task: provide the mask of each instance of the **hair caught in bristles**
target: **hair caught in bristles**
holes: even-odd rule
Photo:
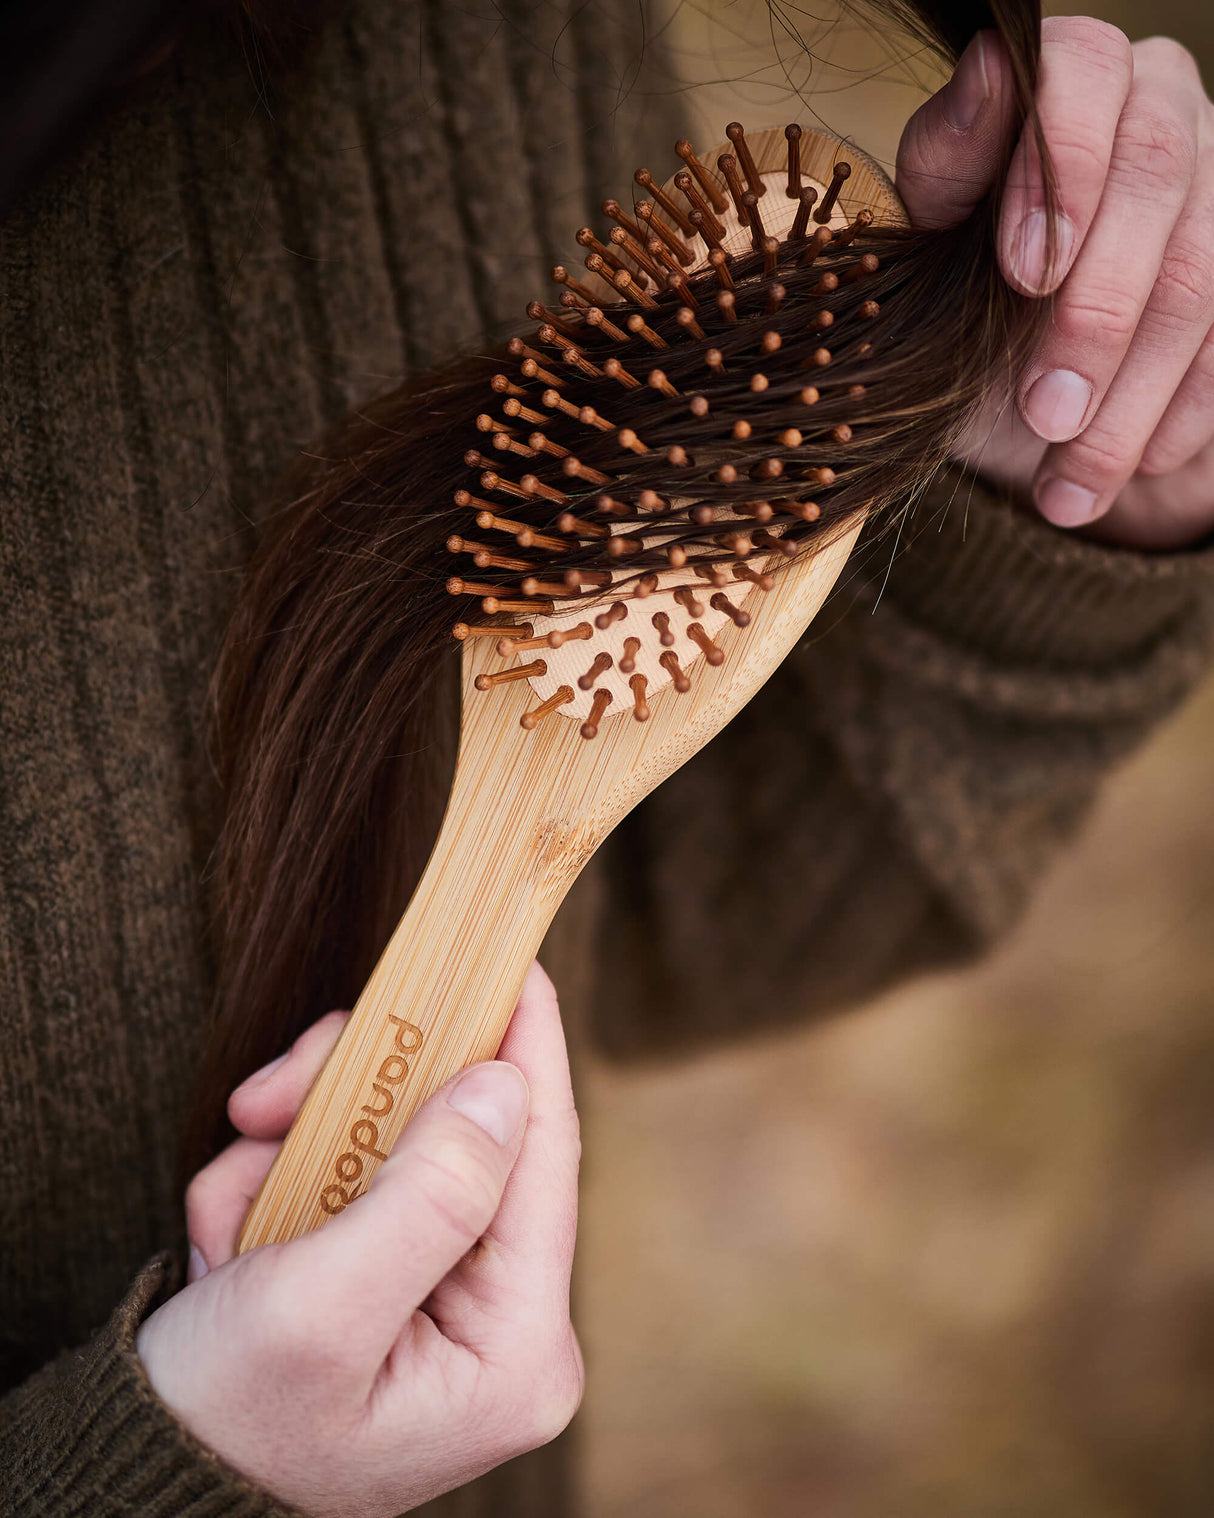
[[[683,142],[674,194],[641,170],[639,206],[603,205],[613,230],[581,236],[587,271],[555,270],[557,301],[532,307],[537,326],[499,355],[466,359],[410,382],[343,423],[297,468],[265,529],[228,632],[215,680],[215,736],[226,807],[216,866],[219,978],[215,1016],[182,1165],[187,1175],[224,1140],[226,1094],[328,1008],[351,1005],[422,869],[441,800],[440,732],[449,731],[453,628],[510,642],[528,637],[527,610],[595,594],[624,566],[635,583],[709,539],[736,578],[760,585],[772,572],[746,563],[751,546],[806,552],[871,509],[895,518],[943,462],[995,372],[1014,371],[1046,313],[1013,293],[997,272],[994,193],[959,227],[929,232],[883,228],[856,214],[840,233],[826,226],[848,186],[844,152],[821,196],[803,182],[802,130],[790,124],[781,188],[763,181],[740,128],[712,175]],[[997,28],[1011,57],[1022,122],[1031,116],[1041,20],[1037,0],[860,0],[884,25],[893,19],[952,64],[977,29]],[[738,215],[749,230],[749,249],[731,258],[722,247],[727,222]],[[513,609],[517,626],[481,628],[488,606]],[[792,213],[786,236],[772,237],[771,206],[782,199]],[[720,568],[702,565],[706,586],[725,599]],[[644,678],[634,676],[637,720],[649,713]],[[598,730],[598,703],[582,730]],[[722,508],[738,520],[722,533]]]

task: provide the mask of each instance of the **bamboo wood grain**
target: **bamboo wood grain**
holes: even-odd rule
[[[455,780],[439,839],[417,890],[277,1157],[245,1223],[239,1249],[292,1238],[314,1228],[363,1192],[412,1112],[459,1069],[496,1054],[526,973],[560,901],[597,847],[626,813],[709,740],[751,698],[803,634],[847,560],[858,526],[804,560],[780,568],[772,591],[749,598],[752,625],[717,635],[726,659],[715,669],[700,660],[686,695],[667,685],[652,696],[650,720],[638,723],[627,708],[608,712],[594,741],[581,738],[578,720],[556,712],[529,733],[518,722],[536,697],[525,679],[484,693],[474,689],[475,676],[500,662],[489,639],[468,640],[463,653],[462,730]]]
[[[745,597],[752,624],[740,631],[717,616],[703,619],[726,659],[715,668],[678,646],[693,683],[680,695],[646,652],[637,663],[650,676],[649,721],[634,721],[625,685],[604,679],[616,692],[592,742],[578,732],[592,697],[569,684],[576,697],[529,732],[519,726],[520,715],[570,677],[573,663],[550,655],[551,678],[510,682],[479,693],[473,681],[501,664],[492,638],[472,638],[464,646],[461,742],[452,792],[438,841],[416,892],[291,1130],[245,1222],[239,1250],[309,1232],[363,1192],[415,1108],[461,1068],[497,1053],[528,967],[558,906],[588,859],[625,814],[714,735],[762,685],[805,631],[840,573],[859,529],[859,524],[806,559],[780,564],[774,589]],[[807,130],[799,143],[802,175],[822,189],[844,157],[854,168],[831,221],[838,226],[866,205],[885,223],[907,223],[892,184],[876,162],[832,134]],[[782,129],[749,135],[749,146],[770,191],[762,199],[767,230],[783,236],[796,211],[783,189],[788,150]],[[715,160],[733,144],[723,143],[699,159],[708,174],[723,185]],[[586,665],[601,641],[572,645],[568,658]],[[729,212],[727,246],[747,238]]]

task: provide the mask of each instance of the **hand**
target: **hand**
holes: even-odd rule
[[[497,1062],[471,1067],[419,1108],[364,1196],[317,1232],[232,1259],[239,1226],[280,1140],[340,1029],[342,1014],[331,1014],[302,1036],[286,1058],[232,1093],[230,1112],[245,1134],[194,1179],[186,1215],[201,1276],[147,1319],[137,1345],[153,1388],[205,1445],[281,1499],[318,1518],[391,1518],[554,1436],[569,1422],[581,1396],[582,1364],[567,1305],[576,1220],[577,1122],[555,992],[538,964],[532,968]]]
[[[1032,494],[1042,515],[1059,527],[1079,528],[1125,546],[1161,549],[1191,544],[1214,529],[1214,114],[1192,56],[1175,41],[1157,37],[1134,44],[1106,23],[1080,16],[1044,20],[1038,109],[1057,180],[1060,236],[1052,266],[1046,267],[1043,178],[1030,131],[1018,143],[1000,210],[999,267],[1013,288],[1037,297],[1053,294],[1053,319],[1020,380],[1017,413],[981,419],[962,451],[969,463]],[[996,33],[984,32],[969,45],[950,83],[915,114],[904,133],[898,157],[898,187],[915,225],[949,226],[964,218],[990,186],[1012,123],[1011,63]]]

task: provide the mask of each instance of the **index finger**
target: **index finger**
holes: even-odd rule
[[[1010,285],[1025,294],[1039,296],[1055,291],[1070,269],[1092,223],[1103,194],[1119,119],[1133,80],[1133,53],[1124,32],[1092,17],[1047,17],[1043,22],[1037,113],[1054,177],[1056,216],[1051,247],[1048,228],[1046,184],[1033,123],[1027,124],[1013,156],[1000,214],[999,265]]]

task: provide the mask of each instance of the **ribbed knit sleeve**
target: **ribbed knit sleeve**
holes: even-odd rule
[[[224,1518],[299,1518],[294,1509],[281,1505],[242,1478],[203,1448],[153,1393],[133,1346],[138,1326],[167,1285],[171,1273],[167,1256],[158,1256],[143,1269],[103,1330],[84,1349],[59,1357],[0,1402],[0,1466],[6,1477],[0,1489],[0,1514],[10,1518]]]
[[[803,645],[726,731],[627,820],[608,847],[602,928],[612,974],[597,987],[596,1031],[603,1046],[622,1054],[683,1045],[842,1008],[915,971],[951,964],[983,949],[1014,924],[1035,883],[1079,824],[1103,778],[1181,702],[1208,666],[1214,620],[1214,549],[1153,556],[1106,548],[1057,531],[970,479],[945,478],[900,535],[868,535]]]

